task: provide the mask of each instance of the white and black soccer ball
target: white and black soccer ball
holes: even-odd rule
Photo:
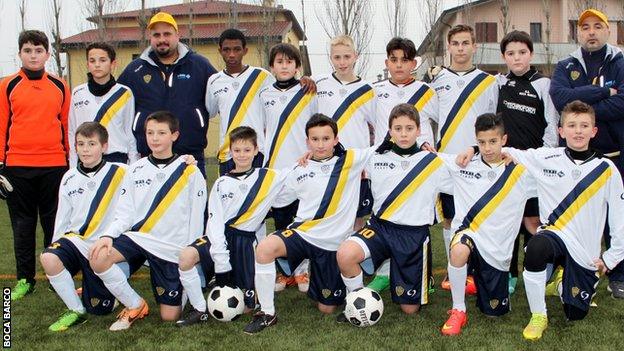
[[[367,287],[354,290],[346,296],[346,304],[344,313],[348,321],[352,324],[359,327],[366,327],[374,325],[378,322],[383,314],[384,306],[383,301],[379,293]]]
[[[207,307],[210,314],[216,319],[223,322],[228,322],[234,320],[243,314],[245,305],[244,304],[244,295],[241,289],[226,286],[222,287],[216,286],[209,294],[207,300]]]

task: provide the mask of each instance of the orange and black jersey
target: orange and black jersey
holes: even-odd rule
[[[45,72],[39,75],[22,70],[5,78],[0,84],[0,160],[8,166],[50,167],[67,165],[67,156],[68,148],[67,132],[68,114],[70,103],[70,93],[68,85],[62,80]]]

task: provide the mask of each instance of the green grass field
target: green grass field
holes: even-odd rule
[[[171,323],[160,322],[145,270],[140,271],[140,276],[132,279],[131,283],[150,304],[151,312],[147,319],[137,322],[129,331],[113,333],[106,329],[116,319],[114,315],[101,317],[91,316],[87,323],[62,333],[54,334],[47,329],[65,309],[59,298],[48,289],[49,284],[39,268],[37,292],[11,304],[11,316],[12,348],[20,350],[110,350],[121,349],[144,350],[188,350],[193,349],[216,350],[226,349],[275,350],[307,349],[314,350],[406,350],[618,350],[624,348],[624,301],[613,300],[605,290],[606,282],[601,280],[596,300],[598,307],[592,309],[585,320],[573,323],[566,322],[558,298],[547,299],[550,315],[549,327],[541,341],[527,343],[520,334],[530,315],[521,281],[515,295],[511,297],[512,312],[501,318],[485,317],[476,310],[474,296],[467,299],[469,322],[461,336],[452,338],[440,336],[439,330],[451,305],[450,293],[439,289],[431,296],[429,305],[416,315],[408,316],[401,313],[399,307],[391,303],[389,292],[382,295],[386,302],[384,315],[377,325],[364,329],[335,323],[335,316],[322,316],[308,298],[293,288],[276,295],[276,303],[279,319],[278,324],[258,335],[248,336],[241,331],[251,317],[247,315],[232,323],[223,323],[212,320],[206,324],[179,330]],[[15,274],[12,236],[6,205],[2,201],[0,208],[0,281],[1,287],[13,287]],[[437,225],[432,230],[435,279],[441,281],[446,266],[440,229]],[[210,185],[217,174],[216,166],[209,166]]]

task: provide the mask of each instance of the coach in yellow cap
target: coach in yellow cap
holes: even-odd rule
[[[133,132],[137,142],[137,149],[144,157],[149,154],[144,131],[144,120],[153,112],[161,110],[171,111],[180,121],[180,136],[174,147],[174,152],[178,154],[192,154],[198,161],[198,166],[205,175],[205,167],[203,151],[207,143],[206,138],[209,114],[205,106],[205,97],[208,78],[216,71],[206,58],[194,52],[187,46],[180,42],[180,35],[177,22],[171,14],[164,12],[159,12],[150,19],[148,26],[150,45],[140,56],[129,64],[117,80],[131,89],[135,98],[135,120],[133,124]]]
[[[612,160],[618,168],[620,174],[624,173],[624,122],[622,115],[624,108],[624,57],[620,49],[607,43],[610,33],[608,17],[602,12],[596,9],[587,9],[580,14],[577,24],[578,41],[581,46],[567,58],[558,63],[551,81],[550,94],[554,104],[559,111],[568,103],[575,100],[579,100],[591,105],[594,109],[596,114],[596,125],[599,130],[590,143],[590,147]],[[610,268],[608,289],[614,298],[624,298],[624,263]],[[608,225],[604,233],[608,249],[610,246],[610,235]]]

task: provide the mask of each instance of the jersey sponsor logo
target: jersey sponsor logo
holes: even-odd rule
[[[507,109],[514,110],[531,114],[535,115],[537,111],[538,110],[534,107],[528,106],[521,104],[504,100],[503,99],[503,104]]]
[[[229,193],[221,194],[221,200],[224,201],[230,199],[231,199],[235,196],[234,195],[232,192],[227,192]]]
[[[393,169],[397,166],[394,163],[390,162],[375,162],[373,165],[374,169],[380,169],[378,170],[385,169]]]
[[[479,179],[482,177],[480,173],[478,172],[474,172],[461,169],[459,173],[460,176],[467,179]]]
[[[561,156],[561,154],[555,154],[547,156],[543,159],[548,160],[546,159],[556,158]]]
[[[89,104],[89,101],[87,100],[82,100],[78,101],[74,101],[73,106],[75,108],[80,108]]]
[[[214,92],[213,95],[215,97],[219,96],[220,95],[228,92],[229,90],[228,86],[223,88],[219,89]]]
[[[547,177],[557,177],[561,178],[566,175],[565,174],[564,172],[560,170],[550,169],[543,169],[543,175]]]
[[[308,178],[312,178],[316,175],[315,174],[314,172],[310,172],[301,175],[296,178],[297,183],[302,183],[308,179]]]
[[[134,181],[135,187],[138,188],[146,186],[149,186],[152,182],[152,180],[148,178],[149,179],[138,179]]]
[[[533,98],[537,98],[537,95],[533,94],[531,91],[527,90],[524,91],[520,92],[519,91],[519,95]]]
[[[381,93],[376,96],[379,98],[381,98],[386,99],[390,97],[390,94],[386,93]]]
[[[187,80],[191,78],[191,75],[189,74],[179,73],[176,77],[177,79],[182,80]]]
[[[71,197],[79,195],[84,193],[84,189],[81,187],[77,188],[79,189],[74,189],[68,192],[67,195],[67,196]]]
[[[265,107],[272,106],[273,106],[277,103],[276,102],[275,100],[269,100],[271,101],[266,101],[264,104]]]
[[[335,94],[334,93],[333,91],[318,91],[317,93],[317,97],[320,98],[324,98],[331,97]]]

